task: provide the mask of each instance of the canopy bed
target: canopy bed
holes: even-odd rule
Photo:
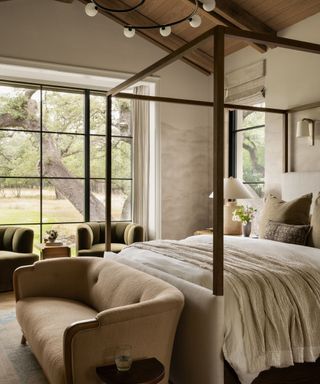
[[[119,254],[118,260],[162,278],[179,288],[185,294],[186,304],[178,330],[174,349],[171,373],[172,384],[222,384],[224,381],[222,349],[226,358],[236,369],[242,383],[264,384],[269,383],[305,383],[316,384],[319,376],[320,364],[314,362],[319,355],[319,350],[310,348],[307,359],[297,358],[293,355],[286,359],[278,358],[278,364],[271,357],[259,365],[255,360],[250,362],[254,365],[249,369],[251,376],[245,375],[240,368],[243,355],[243,341],[246,327],[241,318],[237,318],[239,344],[231,346],[228,356],[224,334],[232,318],[238,316],[228,306],[233,300],[228,289],[228,295],[224,301],[224,289],[230,282],[229,275],[242,265],[231,266],[231,261],[237,252],[234,247],[246,248],[249,256],[253,257],[253,245],[259,249],[255,254],[261,264],[268,263],[266,255],[274,258],[280,252],[278,248],[272,252],[268,248],[268,240],[242,240],[240,245],[234,244],[234,239],[224,239],[223,224],[224,130],[224,109],[240,109],[274,113],[283,115],[283,154],[283,171],[287,174],[289,167],[288,140],[289,113],[295,111],[280,109],[224,104],[224,38],[238,38],[256,43],[320,54],[320,45],[284,38],[217,26],[203,34],[183,47],[165,57],[108,92],[107,97],[107,127],[106,206],[106,251],[110,251],[111,231],[111,113],[112,96],[161,102],[176,103],[213,107],[214,116],[213,133],[213,188],[214,192],[213,207],[213,224],[214,256],[213,256],[212,237],[200,236],[205,244],[198,253],[204,252],[212,254],[210,262],[203,266],[203,260],[190,261],[187,268],[177,256],[159,260],[159,253],[156,249],[138,249],[135,256],[125,257],[131,248]],[[209,102],[137,95],[121,93],[125,89],[182,57],[183,54],[199,45],[203,41],[212,35],[214,39],[214,103]],[[320,263],[317,259],[320,250],[313,248],[307,263],[308,272],[313,279],[317,280],[320,267]],[[289,248],[279,247],[282,253],[295,254],[297,259],[303,254],[307,253],[304,246],[293,245]],[[225,383],[239,383],[238,378],[226,363],[225,374]],[[309,365],[301,364],[288,368],[268,369],[273,366],[284,367],[294,362],[313,361]],[[164,255],[173,254],[172,249],[179,246],[175,244],[168,244]],[[246,259],[244,263],[250,266],[245,273],[255,271],[252,260]],[[319,292],[316,291],[313,304],[319,304]],[[308,381],[303,373],[300,380],[297,372],[304,372],[308,369]],[[185,239],[189,246],[194,240]],[[265,316],[275,316],[271,312]],[[319,183],[315,190],[320,191]],[[295,273],[294,264],[291,272]],[[229,358],[233,353],[235,358]],[[292,262],[287,259],[288,265]],[[285,376],[287,381],[282,381]]]

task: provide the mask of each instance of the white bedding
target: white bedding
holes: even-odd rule
[[[118,261],[126,263],[129,260],[135,263],[142,264],[154,269],[160,270],[203,287],[211,289],[212,285],[212,272],[193,265],[172,258],[168,258],[154,252],[133,248],[126,248],[119,254],[106,253],[105,257],[112,257]],[[238,302],[232,292],[226,290],[225,295],[225,336],[224,347],[228,346],[228,351],[232,350],[227,359],[237,374],[240,380],[244,384],[249,384],[260,372],[248,373],[243,340],[243,326],[239,308]],[[270,241],[270,240],[255,239],[240,237],[225,236],[225,244],[239,248],[250,253],[255,252],[266,255],[275,255],[280,253],[292,260],[302,260],[320,271],[320,250],[313,248]],[[200,236],[193,236],[181,241],[184,243],[197,243],[201,242],[208,243],[212,242],[212,236],[202,235]],[[265,369],[270,368],[266,365]]]

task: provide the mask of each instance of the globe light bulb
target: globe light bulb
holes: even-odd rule
[[[210,12],[214,10],[216,6],[216,1],[214,0],[206,0],[203,4],[203,9],[208,12]]]
[[[164,37],[166,37],[170,35],[171,33],[171,27],[169,26],[165,26],[167,27],[160,27],[160,34]]]
[[[124,33],[125,37],[130,38],[134,37],[135,33],[135,29],[130,27],[125,27],[124,29]]]
[[[92,17],[96,16],[96,15],[98,12],[97,8],[94,3],[91,2],[89,3],[85,6],[85,12],[88,16]]]
[[[192,16],[189,20],[190,26],[194,28],[196,28],[200,26],[201,25],[201,21],[202,21],[200,16],[196,14]]]

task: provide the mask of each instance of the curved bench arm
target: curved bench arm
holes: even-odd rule
[[[86,382],[94,382],[95,372],[96,367],[114,363],[115,350],[121,345],[128,344],[132,346],[132,359],[138,359],[149,357],[155,357],[167,367],[169,367],[173,342],[176,328],[182,307],[183,303],[178,300],[173,308],[168,309],[168,311],[153,313],[151,308],[150,313],[139,314],[134,307],[134,305],[116,309],[99,313],[96,319],[91,319],[86,321],[76,322],[66,329],[64,336],[64,353],[65,371],[68,384],[76,383],[83,384]],[[164,383],[168,381],[169,372],[166,372]],[[118,320],[116,312],[119,312]]]

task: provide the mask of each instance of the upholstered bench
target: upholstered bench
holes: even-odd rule
[[[184,301],[183,295],[178,289],[159,279],[116,262],[94,257],[83,257],[79,258],[69,258],[51,259],[38,262],[31,266],[18,268],[14,275],[14,282],[16,298],[16,314],[23,333],[23,342],[27,341],[51,384],[82,384],[101,383],[96,374],[96,367],[114,363],[114,352],[119,345],[128,344],[132,346],[132,359],[155,357],[165,365],[166,374],[162,384],[168,383],[171,354],[176,328]]]

